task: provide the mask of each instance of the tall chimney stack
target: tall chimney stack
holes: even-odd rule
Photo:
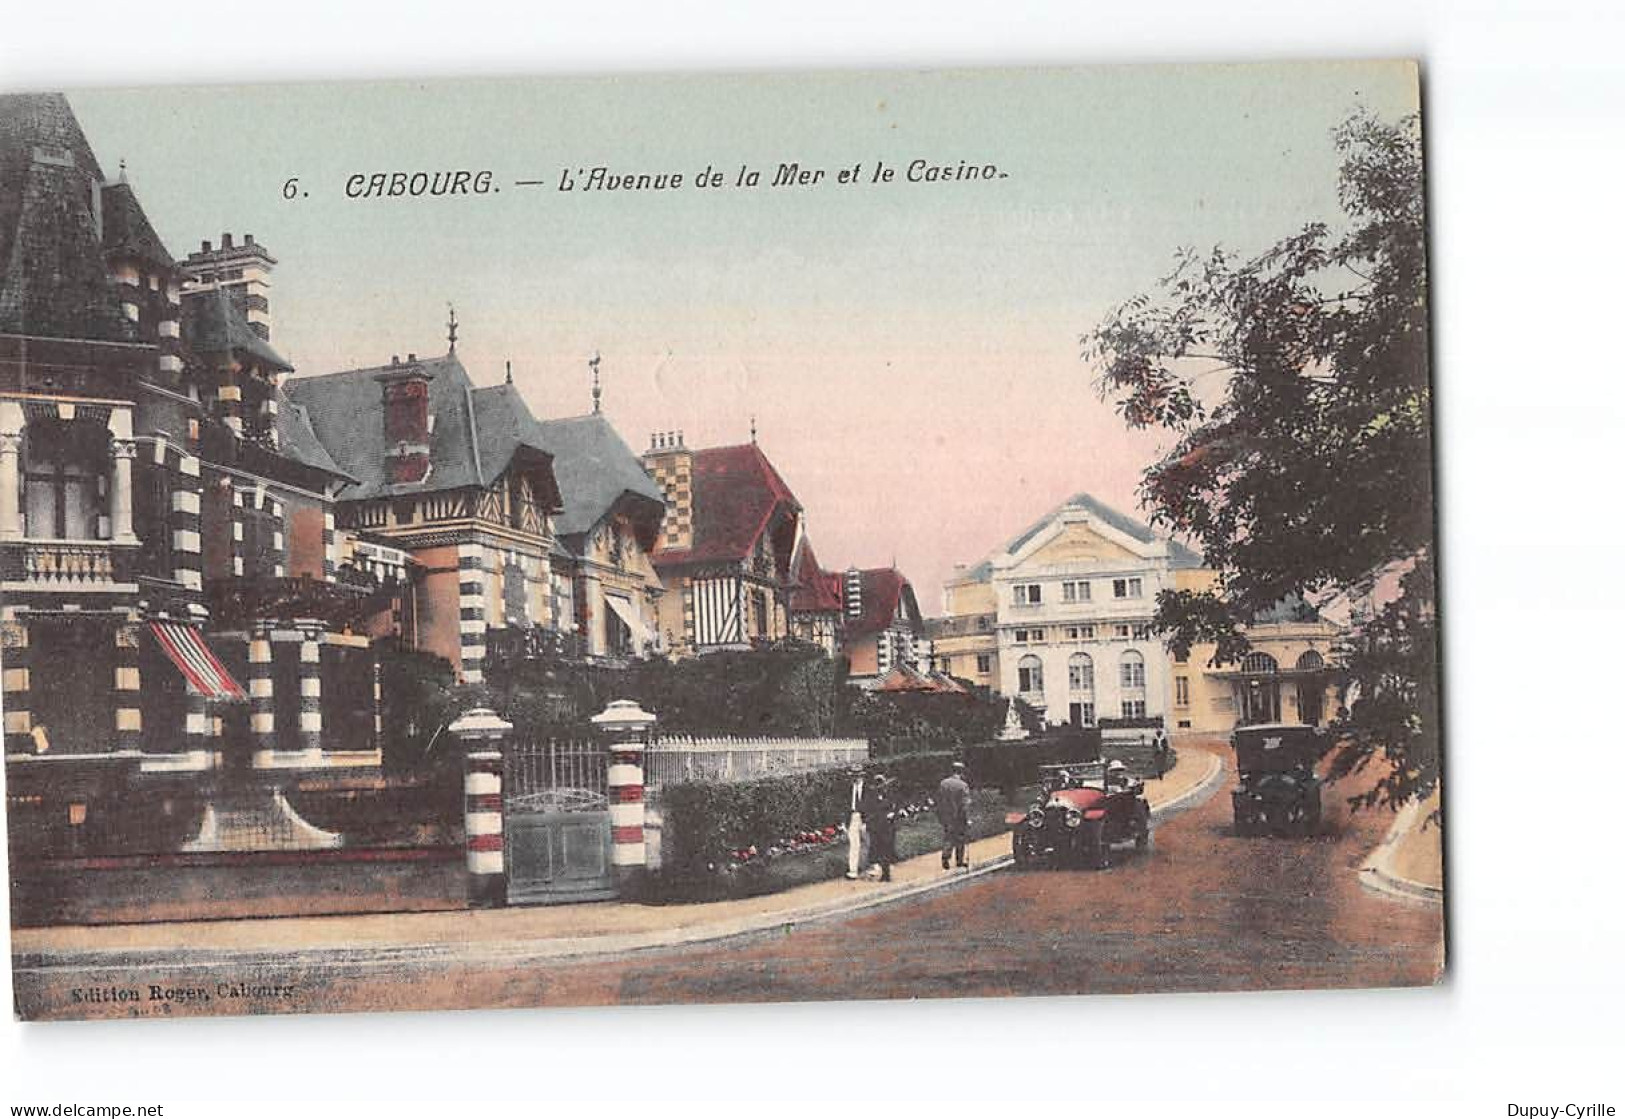
[[[663,489],[666,500],[666,510],[657,551],[680,551],[693,547],[693,474],[694,454],[683,442],[680,432],[658,432],[651,435],[650,447],[642,457],[644,469]]]
[[[269,306],[270,274],[278,261],[252,236],[245,234],[239,245],[230,232],[222,234],[218,249],[209,240],[202,240],[200,249],[189,254],[180,265],[183,276],[182,294],[218,286],[224,290],[251,327],[262,339],[269,340],[272,320]]]
[[[408,484],[422,482],[427,476],[430,464],[429,385],[434,376],[410,358],[405,364],[392,363],[387,370],[374,376],[382,387],[385,465],[391,484]]]

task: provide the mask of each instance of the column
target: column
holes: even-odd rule
[[[482,683],[486,635],[486,596],[483,547],[476,543],[458,545],[459,595],[460,666],[463,683],[470,684]]]
[[[17,619],[15,608],[7,607],[0,622],[0,647],[3,651],[3,668],[0,672],[0,679],[3,683],[4,734],[8,738],[15,735],[27,735],[32,729],[30,706],[31,668],[28,626]]]
[[[114,669],[115,750],[140,750],[142,734],[141,688],[139,663],[141,623],[132,618],[116,627],[114,645]]]
[[[249,698],[250,739],[255,755],[275,750],[276,745],[275,706],[272,673],[273,648],[269,631],[269,622],[260,622],[250,630],[248,644],[248,678],[245,682]]]
[[[132,502],[132,466],[136,453],[136,443],[132,440],[114,438],[112,442],[113,476],[110,497],[112,540],[117,543],[136,543],[136,538],[133,529]],[[154,531],[165,531],[164,526],[157,526]]]
[[[299,646],[299,675],[300,687],[298,736],[301,750],[322,750],[323,740],[321,653],[323,630],[313,626],[306,628],[302,627],[303,637]]]
[[[373,728],[374,732],[373,747],[374,751],[381,751],[384,739],[382,665],[379,658],[376,643],[369,650],[372,657],[373,701]]]
[[[504,743],[513,726],[486,708],[471,709],[447,727],[464,748],[465,840],[469,906],[477,908],[500,907],[507,903],[507,881],[504,842],[504,805],[503,801]]]
[[[20,470],[19,465],[22,440],[21,434],[12,432],[0,433],[0,539],[14,540],[22,538],[23,534],[20,501]]]
[[[623,898],[635,898],[640,895],[647,859],[645,837],[644,761],[647,737],[658,719],[631,700],[616,700],[589,721],[608,739],[609,758],[607,785],[612,840],[611,863],[618,890]]]

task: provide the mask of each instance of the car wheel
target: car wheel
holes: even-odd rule
[[[1148,819],[1143,818],[1139,820],[1134,840],[1136,851],[1144,852],[1150,849],[1152,840],[1150,824]]]
[[[1099,870],[1107,869],[1111,862],[1111,849],[1104,825],[1091,829],[1086,850],[1086,855],[1092,868]]]
[[[1030,846],[1020,832],[1013,833],[1012,850],[1015,868],[1026,869],[1030,866],[1032,860]]]

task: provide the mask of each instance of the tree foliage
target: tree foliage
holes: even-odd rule
[[[1347,774],[1380,759],[1387,769],[1365,803],[1395,805],[1430,792],[1437,778],[1436,638],[1433,604],[1433,522],[1422,154],[1417,118],[1388,123],[1358,112],[1332,132],[1342,163],[1338,190],[1344,218],[1335,226],[1313,222],[1256,255],[1183,250],[1156,292],[1128,300],[1083,338],[1085,355],[1100,370],[1096,388],[1133,428],[1161,427],[1172,433],[1173,447],[1142,477],[1141,496],[1155,523],[1195,541],[1218,578],[1211,592],[1163,592],[1156,621],[1178,653],[1206,641],[1217,645],[1216,662],[1235,663],[1249,648],[1244,628],[1253,617],[1297,596],[1317,602],[1341,594],[1360,601],[1383,575],[1408,568],[1399,598],[1360,626],[1341,657],[1348,684],[1335,769]]]

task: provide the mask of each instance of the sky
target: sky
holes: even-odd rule
[[[156,229],[177,257],[224,233],[251,234],[277,258],[271,289],[272,342],[303,376],[446,351],[447,304],[456,305],[459,355],[477,384],[500,382],[507,364],[539,418],[590,410],[589,356],[600,353],[605,412],[635,452],[657,431],[682,430],[691,448],[748,442],[753,416],[760,444],[804,505],[810,538],[826,568],[898,564],[931,614],[956,563],[975,563],[1067,496],[1082,490],[1137,516],[1136,481],[1160,450],[1158,435],[1126,431],[1080,356],[1080,337],[1122,301],[1153,288],[1181,246],[1256,251],[1311,221],[1337,219],[1335,125],[1360,106],[1391,119],[1417,109],[1416,71],[1403,62],[475,81],[70,91],[70,100],[107,175],[121,162]],[[353,174],[490,170],[495,193],[466,197],[353,199],[344,190]],[[683,174],[683,187],[663,192],[558,191],[561,173],[601,166],[618,173]],[[992,178],[909,184],[905,169],[913,161],[997,167]],[[778,166],[792,162],[827,173],[817,185],[768,187]],[[762,187],[732,186],[741,165],[762,171]],[[705,168],[723,171],[724,187],[692,186]],[[896,170],[892,182],[871,182],[878,163]],[[858,183],[838,183],[838,171],[857,167]]]

